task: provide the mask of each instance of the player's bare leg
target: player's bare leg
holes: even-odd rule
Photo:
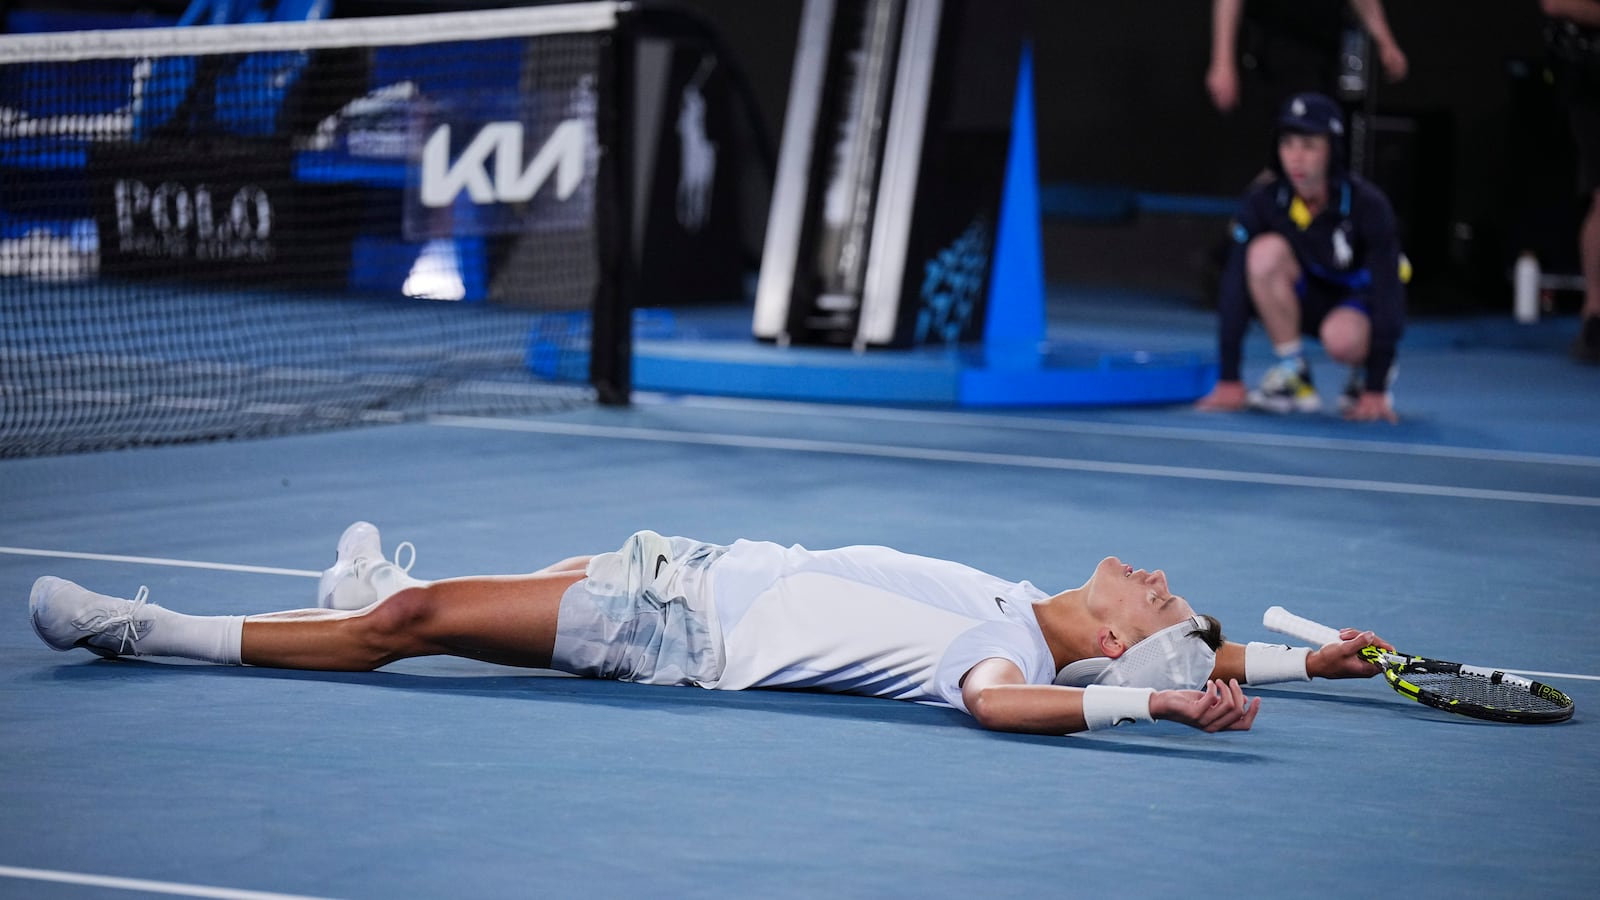
[[[541,668],[550,666],[560,600],[566,589],[584,577],[582,568],[568,571],[535,573],[531,575],[451,579],[405,590],[362,610],[300,610],[247,617],[242,630],[242,661],[249,665],[320,670],[367,671],[409,657],[450,654],[508,665]]]

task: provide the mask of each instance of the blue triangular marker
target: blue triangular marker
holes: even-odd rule
[[[994,251],[983,343],[988,364],[1006,367],[1039,367],[1045,335],[1044,281],[1033,92],[1033,58],[1031,42],[1023,45],[1019,68],[1005,178]]]

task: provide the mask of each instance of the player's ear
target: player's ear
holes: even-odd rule
[[[1128,645],[1123,642],[1108,626],[1101,625],[1097,633],[1097,643],[1103,656],[1114,659],[1120,657],[1126,650]]]

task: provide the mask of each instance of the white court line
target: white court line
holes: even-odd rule
[[[215,898],[219,900],[327,900],[310,896],[203,886],[168,882],[6,866],[0,865],[0,877],[53,882],[190,897]]]
[[[1600,497],[1369,480],[1100,461],[1091,460],[804,439],[709,433],[692,433],[650,428],[455,416],[430,416],[428,424],[450,427],[744,448],[1058,470],[1340,490],[1600,508]]]
[[[0,553],[19,555],[158,565],[260,574],[285,575],[303,577],[320,577],[321,573],[317,571],[219,563],[152,557],[132,556],[0,546]]]
[[[1414,443],[1254,433],[1160,426],[1062,420],[1033,417],[818,404],[801,402],[734,398],[688,397],[640,394],[635,399],[644,404],[723,410],[762,411],[852,419],[1023,430],[1119,437],[1141,437],[1258,446],[1266,446],[1504,462],[1600,468],[1600,456],[1446,446]]]

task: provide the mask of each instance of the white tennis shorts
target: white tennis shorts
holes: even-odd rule
[[[722,676],[723,652],[711,621],[711,599],[705,571],[729,548],[682,537],[664,537],[646,530],[632,535],[619,550],[592,558],[586,578],[570,586],[560,601],[552,666],[580,676],[662,685],[712,685]]]

